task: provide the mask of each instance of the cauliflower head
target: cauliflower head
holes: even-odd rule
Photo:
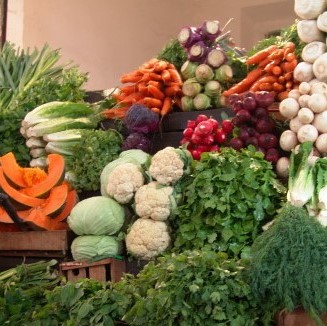
[[[155,181],[149,183],[140,187],[135,194],[135,211],[138,216],[142,218],[150,218],[154,220],[162,221],[167,220],[171,213],[172,208],[175,203],[173,195],[174,188],[170,186],[164,186]]]
[[[109,196],[111,197],[121,204],[125,204],[130,202],[134,196],[134,194],[144,183],[144,177],[141,169],[139,166],[132,163],[124,163],[114,168],[108,177],[106,190]]]
[[[128,234],[127,234],[125,239],[127,251],[132,255],[140,259],[147,260],[154,258],[165,251],[168,247],[170,243],[171,239],[169,233],[168,225],[162,221],[156,221],[149,219],[144,219],[138,218],[132,225]]]
[[[184,173],[188,173],[191,157],[190,153],[186,150],[179,148],[178,149],[169,146],[155,153],[151,159],[151,163],[149,167],[149,174],[158,182],[163,185],[173,185],[182,177]]]

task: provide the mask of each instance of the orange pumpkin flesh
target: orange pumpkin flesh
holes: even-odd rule
[[[76,190],[70,190],[68,193],[65,205],[63,209],[55,218],[58,221],[64,221],[69,215],[74,206],[78,203],[79,199]]]
[[[51,189],[55,186],[59,184],[63,181],[65,170],[65,162],[63,156],[56,154],[49,154],[47,158],[48,160],[48,166],[47,177],[42,181],[30,187],[25,188],[20,190],[20,192],[26,195],[33,197],[37,197],[46,196]]]

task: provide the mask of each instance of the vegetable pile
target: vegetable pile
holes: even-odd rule
[[[287,97],[288,93],[291,89],[295,88],[297,80],[295,75],[293,80],[293,72],[299,62],[295,53],[295,44],[292,42],[288,42],[280,48],[276,45],[272,45],[259,51],[253,55],[247,58],[246,63],[252,68],[251,70],[244,79],[224,92],[223,95],[228,97],[233,94],[239,94],[248,91],[256,92],[257,91],[266,91],[273,92],[276,100],[280,101]]]
[[[225,100],[221,93],[228,83],[232,82],[233,77],[232,56],[241,57],[244,53],[232,45],[229,38],[230,32],[225,32],[221,29],[219,20],[206,21],[199,27],[186,27],[181,30],[178,36],[179,42],[185,49],[188,54],[188,59],[181,67],[181,75],[183,79],[183,86],[182,88],[183,96],[181,100],[183,111],[201,110],[205,110],[211,107],[220,107],[226,105]]]
[[[0,99],[0,119],[1,123],[0,134],[1,143],[0,146],[0,156],[9,152],[13,152],[19,163],[26,167],[30,161],[29,148],[24,145],[24,139],[20,133],[20,122],[29,111],[42,104],[54,101],[68,101],[77,102],[82,101],[85,96],[85,92],[82,88],[87,79],[87,75],[80,72],[76,66],[65,64],[59,64],[60,55],[60,51],[50,49],[48,45],[44,45],[41,49],[28,49],[24,50],[15,48],[13,44],[5,43],[0,52],[0,72],[3,77],[1,82]]]
[[[227,143],[228,137],[231,133],[233,129],[233,125],[231,120],[226,119],[219,123],[215,118],[210,118],[206,115],[200,113],[195,120],[189,120],[186,127],[183,132],[183,137],[181,141],[181,145],[187,143],[187,149],[191,152],[193,159],[198,160],[200,159],[202,153],[205,152],[219,151],[221,146]]]
[[[224,146],[219,153],[206,153],[202,154],[201,160],[196,164],[190,180],[185,179],[185,185],[181,191],[184,195],[183,202],[178,208],[173,222],[174,234],[174,250],[180,252],[187,249],[209,249],[217,251],[225,251],[232,256],[239,256],[242,252],[245,253],[252,242],[261,231],[262,225],[273,217],[280,206],[285,195],[285,189],[278,181],[272,169],[272,165],[264,159],[263,154],[250,147],[239,151]]]
[[[268,107],[273,103],[274,99],[273,93],[265,91],[250,92],[250,91],[242,95],[236,94],[230,97],[230,101],[232,109],[235,115],[232,119],[232,122],[235,127],[233,138],[230,139],[229,144],[231,147],[237,150],[252,145],[259,151],[263,153],[266,160],[274,164],[276,164],[280,156],[280,151],[278,147],[278,132],[275,121],[269,114]]]
[[[58,154],[49,154],[47,158],[48,165],[46,171],[39,168],[21,168],[16,161],[14,154],[12,152],[0,157],[1,168],[0,166],[0,189],[7,195],[20,222],[31,224],[35,228],[46,230],[64,230],[69,228],[65,220],[78,200],[76,190],[72,189],[66,181],[63,181],[65,166],[64,158]],[[13,221],[4,208],[0,207],[0,222],[10,224],[18,221]]]
[[[128,85],[120,86],[112,96],[117,100],[117,104],[113,107],[103,111],[102,114],[106,119],[120,118],[118,119],[124,118],[126,112],[132,104],[138,103],[144,105],[154,112],[164,116],[171,112],[174,104],[177,104],[180,96],[182,81],[179,73],[173,64],[163,60],[152,58],[152,59],[144,63],[137,69],[121,76],[120,82]]]

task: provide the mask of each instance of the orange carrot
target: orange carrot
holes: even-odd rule
[[[290,52],[292,53],[288,53],[285,57],[286,61],[290,62],[294,60],[295,58],[296,60],[296,56],[294,52]]]
[[[162,106],[162,101],[158,99],[150,97],[145,97],[139,101],[150,108],[161,108]]]
[[[286,82],[285,86],[287,90],[291,90],[293,86],[293,81],[289,80],[291,81],[287,81],[287,84]]]
[[[279,101],[281,101],[287,98],[288,96],[289,91],[285,90],[287,91],[285,91],[278,93],[277,97]]]
[[[139,92],[134,92],[136,93],[132,93],[124,98],[123,100],[119,101],[119,104],[123,104],[128,105],[133,104],[138,101],[144,97],[144,95]]]
[[[263,76],[258,79],[259,82],[264,83],[273,83],[277,81],[277,77],[273,75],[267,74]]]
[[[125,99],[126,95],[127,94],[123,93],[119,92],[121,93],[116,93],[111,96],[118,101],[123,101],[121,100]]]
[[[276,49],[277,49],[277,47],[276,45],[272,45],[260,51],[259,51],[247,59],[246,62],[249,65],[255,64],[259,64],[262,61],[267,58],[270,53]]]
[[[150,73],[150,80],[158,81],[162,81],[162,76],[159,74],[152,72],[154,73]]]
[[[259,79],[263,74],[263,69],[261,68],[256,68],[247,74],[247,76],[240,82],[234,85],[230,88],[229,89],[224,91],[223,94],[225,96],[230,96],[231,94],[242,93],[248,90],[255,81]]]
[[[276,60],[272,60],[270,63],[265,66],[264,71],[267,72],[271,72],[271,71],[273,68],[274,67],[280,64],[281,60],[282,59],[274,59]]]
[[[285,76],[281,75],[278,77],[278,83],[282,84],[285,83]]]
[[[161,60],[157,62],[154,65],[154,71],[157,72],[161,72],[166,69],[168,68],[168,62],[164,61],[165,60]]]
[[[275,92],[280,92],[285,90],[285,89],[284,85],[281,84],[277,82],[276,82],[274,83],[273,84],[273,90],[277,91]]]
[[[281,75],[283,71],[282,70],[280,66],[275,66],[273,67],[272,67],[271,71],[273,75],[277,76]]]
[[[173,65],[175,64],[169,63],[168,63],[168,68],[171,69],[175,69],[177,68]]]
[[[297,59],[295,59],[289,62],[288,61],[284,62],[283,62],[281,66],[284,72],[290,72],[294,71],[294,70],[298,63]]]
[[[155,98],[160,99],[158,100],[163,100],[165,96],[165,95],[159,88],[152,85],[148,85],[147,87],[149,94]]]
[[[165,86],[164,93],[167,97],[168,96],[173,97],[180,94],[181,92],[181,87],[177,85],[174,85],[166,87]]]
[[[128,95],[137,91],[137,87],[134,83],[134,85],[127,85],[120,87],[120,90],[123,94]]]
[[[162,83],[158,81],[150,80],[148,83],[148,85],[151,85],[156,87],[160,89],[162,85]]]
[[[157,108],[153,107],[155,108],[150,108],[152,112],[154,112],[160,114],[161,110],[160,108]]]
[[[273,60],[279,59],[281,60],[284,56],[285,50],[283,49],[277,49],[271,53],[268,57],[268,59]]]
[[[271,62],[270,61],[267,57],[266,59],[262,60],[258,65],[258,67],[264,67]]]
[[[295,45],[294,43],[290,41],[290,42],[285,43],[283,47],[285,50],[285,56],[289,53],[294,52],[295,50]]]
[[[165,116],[166,115],[172,111],[172,98],[167,96],[164,100],[163,103],[162,107],[160,112],[161,116]]]
[[[126,107],[113,108],[102,111],[101,114],[107,119],[116,119],[114,118],[120,119],[124,118],[124,117],[126,113],[129,108],[129,106],[124,106]]]
[[[257,80],[257,81],[254,82],[251,86],[249,90],[253,92],[259,91],[260,90],[259,87],[261,83],[261,82]]]
[[[162,71],[161,74],[162,80],[165,84],[171,81],[171,78],[170,73],[168,69],[166,69]]]
[[[271,83],[267,83],[267,82],[265,83],[260,83],[259,88],[260,91],[269,91],[273,90],[273,87]]]
[[[141,73],[137,70],[134,71],[129,73],[123,74],[120,78],[120,82],[123,83],[135,83],[139,81],[142,77],[142,73]]]
[[[182,85],[182,79],[180,75],[176,69],[168,69],[169,73],[170,73],[171,81],[172,82],[181,83]]]
[[[149,96],[149,93],[147,85],[145,82],[142,82],[138,83],[137,87],[139,92],[143,95],[145,96]]]

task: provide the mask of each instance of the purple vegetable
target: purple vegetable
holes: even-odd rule
[[[274,101],[274,95],[272,92],[264,91],[258,91],[260,92],[255,92],[255,98],[258,104],[258,106],[266,108],[267,107],[271,105]]]
[[[123,122],[129,132],[150,133],[156,132],[158,129],[160,118],[159,114],[152,111],[147,107],[141,104],[136,103],[131,106],[126,113]]]
[[[203,41],[198,41],[198,42],[192,45],[188,52],[188,57],[190,61],[196,62],[200,62],[200,63],[204,62],[205,59],[207,55],[208,49],[208,48]]]
[[[201,35],[200,34],[196,28],[192,27],[185,27],[179,32],[178,36],[178,40],[180,44],[186,48],[189,48],[194,44],[202,39]]]
[[[131,149],[140,149],[147,153],[151,153],[152,144],[149,138],[145,134],[141,133],[131,133],[124,141],[122,145],[122,149],[123,151]]]
[[[205,39],[212,41],[216,39],[221,32],[220,25],[219,21],[215,20],[211,21],[206,21],[202,24],[201,29],[202,34]]]
[[[207,54],[206,63],[210,66],[214,68],[217,68],[224,64],[227,60],[227,57],[224,51],[218,46],[217,47],[209,49]]]

